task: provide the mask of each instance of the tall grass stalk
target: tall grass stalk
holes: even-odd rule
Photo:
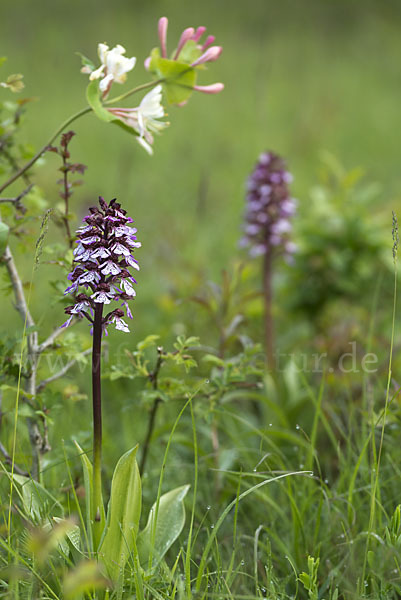
[[[372,475],[373,483],[373,487],[371,493],[370,511],[369,516],[368,534],[366,540],[362,573],[359,589],[361,596],[365,596],[366,591],[365,586],[365,579],[367,560],[370,544],[370,540],[373,530],[375,520],[376,508],[376,498],[378,491],[381,460],[384,441],[384,433],[386,424],[390,395],[390,389],[392,373],[392,365],[395,329],[395,321],[397,297],[397,258],[398,244],[395,243],[393,248],[394,264],[394,288],[393,299],[392,324],[387,382],[385,404],[382,414],[382,423],[378,453],[374,460],[375,470]],[[372,434],[372,447],[375,453],[376,447],[374,432],[374,428]],[[372,427],[376,426],[372,422]]]

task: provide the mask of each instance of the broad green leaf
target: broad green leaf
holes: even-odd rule
[[[72,545],[76,550],[81,551],[81,541],[80,530],[79,526],[75,524],[71,524],[69,528],[66,531],[66,536]],[[57,517],[53,517],[53,520],[58,524],[63,522],[63,519]]]
[[[53,517],[54,526],[52,523],[48,522],[43,525],[43,530],[50,535],[45,544],[39,539],[41,546],[39,549],[39,554],[42,553],[43,558],[46,559],[47,552],[54,547],[58,546],[61,552],[68,557],[70,549],[65,537],[77,551],[81,553],[81,549],[80,530],[79,526],[68,520],[56,517]],[[38,554],[38,550],[34,553]],[[44,547],[46,544],[47,548]]]
[[[150,555],[152,555],[152,561],[151,568],[155,567],[163,557],[182,531],[185,521],[185,514],[184,499],[189,489],[190,485],[185,485],[172,490],[161,496],[157,513],[157,518],[156,525],[154,522],[157,502],[153,505],[150,511],[146,527],[139,535],[137,541],[138,554],[141,566],[146,570],[149,565]]]
[[[5,223],[1,222],[0,222],[0,257],[3,255],[7,245],[9,233],[9,228]]]
[[[159,51],[156,47],[151,54],[151,59],[149,67],[151,71],[155,73],[158,79],[164,79],[163,84],[167,102],[171,104],[178,104],[186,101],[192,93],[192,88],[196,83],[197,75],[196,70],[187,64],[165,58],[160,57]]]
[[[20,488],[24,509],[27,515],[36,522],[40,522],[45,515],[51,513],[56,506],[63,515],[63,510],[61,504],[39,483],[28,477],[20,475],[14,474],[13,478]]]
[[[91,107],[97,117],[101,120],[105,122],[111,122],[116,120],[116,117],[106,109],[103,105],[101,101],[99,90],[99,84],[97,80],[92,80],[89,84],[86,91],[86,95],[88,103]]]
[[[110,500],[107,518],[107,527],[105,535],[101,544],[99,556],[101,556],[109,575],[115,582],[118,578],[120,571],[124,566],[130,554],[134,548],[138,530],[141,507],[141,483],[139,471],[136,460],[138,445],[122,456],[119,460],[115,469],[112,480]]]
[[[94,519],[92,502],[93,492],[93,467],[88,457],[76,441],[73,441],[79,452],[83,469],[86,507],[86,521],[87,533],[91,547],[93,543],[92,526]],[[104,529],[106,520],[105,515],[104,505],[102,500],[101,507],[101,523],[102,529]]]

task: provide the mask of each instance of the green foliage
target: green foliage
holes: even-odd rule
[[[7,245],[9,233],[9,228],[5,223],[1,222],[0,223],[0,258],[4,253],[5,249]]]
[[[170,491],[160,497],[160,500],[153,505],[150,511],[145,529],[140,532],[137,541],[137,546],[140,563],[145,570],[149,568],[151,569],[157,566],[180,534],[185,524],[185,514],[184,499],[189,489],[189,485],[185,485]]]
[[[88,84],[86,92],[86,96],[88,103],[97,117],[104,122],[113,122],[117,118],[105,108],[102,103],[99,88],[99,83],[96,79]]]
[[[151,53],[151,60],[149,66],[149,70],[154,73],[156,79],[162,81],[168,104],[179,104],[187,101],[191,95],[193,86],[195,85],[197,76],[196,69],[185,63],[160,57],[160,52],[158,48],[154,48]]]
[[[391,264],[384,250],[386,243],[386,229],[373,217],[380,188],[370,183],[361,183],[363,172],[359,169],[346,170],[331,154],[324,154],[319,183],[312,188],[306,213],[301,213],[301,219],[297,225],[299,249],[294,258],[294,264],[288,274],[291,287],[291,301],[288,309],[301,311],[309,321],[318,322],[328,305],[341,299],[351,303],[359,298],[361,290],[364,290],[364,297],[368,298],[373,292],[376,278],[372,278],[372,271],[378,274],[391,272]]]
[[[308,555],[308,572],[302,572],[299,576],[299,580],[301,581],[308,593],[310,600],[318,600],[319,594],[317,582],[317,578],[320,559],[315,559]]]
[[[135,547],[141,511],[141,482],[138,467],[136,461],[137,446],[123,455],[118,462],[114,472],[111,487],[110,499],[104,536],[99,548],[100,556],[106,567],[108,573],[113,581],[117,580],[129,557]]]
[[[88,381],[87,359],[80,354],[89,342],[78,328],[57,338],[38,369],[38,385],[74,359],[77,368],[34,395],[21,389],[15,466],[31,468],[26,422],[35,419],[43,436],[48,430],[52,451],[42,455],[42,480],[38,483],[15,472],[11,514],[8,505],[9,478],[0,478],[3,519],[0,540],[0,594],[17,598],[195,598],[194,581],[198,578],[202,598],[392,599],[400,598],[400,443],[399,359],[396,351],[392,373],[387,373],[389,328],[390,219],[382,204],[397,195],[397,107],[394,77],[385,78],[391,71],[391,61],[379,60],[365,39],[384,40],[382,56],[397,56],[397,18],[390,24],[391,7],[354,12],[350,4],[328,9],[313,1],[308,8],[255,2],[252,12],[234,3],[228,21],[226,11],[212,8],[221,30],[232,36],[232,23],[247,11],[230,50],[238,53],[225,62],[232,94],[219,110],[191,107],[191,133],[187,128],[162,150],[170,158],[150,166],[139,158],[133,168],[126,148],[117,145],[110,161],[108,132],[98,137],[90,123],[84,145],[96,154],[98,172],[92,170],[92,188],[78,198],[68,218],[73,224],[88,200],[96,195],[100,174],[113,184],[113,192],[131,195],[152,246],[141,283],[144,294],[137,302],[135,333],[120,347],[111,334],[104,348],[109,361],[103,379],[107,396],[104,475],[110,475],[110,464],[135,438],[142,442],[137,454],[142,458],[149,421],[156,405],[142,481],[148,523],[135,539],[128,527],[122,569],[112,566],[114,583],[96,562],[91,543],[91,463],[79,446],[76,454],[71,438],[89,448]],[[301,209],[296,232],[299,251],[292,266],[277,263],[274,311],[278,348],[290,352],[276,378],[266,373],[260,345],[262,309],[258,265],[230,269],[242,204],[242,180],[257,148],[268,132],[269,141],[290,149]],[[0,240],[9,240],[21,260],[23,287],[27,289],[25,261],[31,253],[44,212],[55,196],[52,157],[41,158],[40,182],[15,204],[0,204],[3,227]],[[0,338],[1,441],[6,451],[12,449],[15,399],[19,374],[24,388],[30,372],[26,340],[7,309],[12,289],[1,262],[1,285],[4,295],[3,321],[11,335]],[[37,327],[26,329],[44,339],[52,320],[59,326],[65,275],[73,257],[58,229],[63,222],[53,222],[43,248],[40,277],[35,283],[32,310],[43,316]],[[35,148],[20,134],[29,100],[10,101],[10,89],[3,89],[0,110],[0,176],[6,179],[35,154]],[[346,344],[357,335],[360,345],[379,354],[378,372],[343,374],[332,361],[319,374],[301,366],[299,350],[330,351],[332,360],[343,352],[341,330]],[[155,78],[172,77],[163,83],[169,102],[186,101],[196,78],[194,70],[158,57]],[[46,124],[59,118],[61,100],[70,103],[74,80],[57,84],[40,62],[32,60],[30,75],[42,97],[47,84],[57,96],[46,115]],[[345,168],[327,154],[316,185],[313,172],[317,147],[342,148],[345,163],[361,162],[383,182],[383,190],[361,178],[362,170]],[[193,420],[186,409],[172,439],[169,461],[161,467],[168,491],[155,502],[160,460],[173,425],[188,398],[192,398]],[[193,482],[192,534],[185,543],[184,499],[187,481]],[[109,120],[95,81],[88,101],[99,120]],[[98,34],[99,19],[94,13],[74,22],[90,38]],[[257,105],[248,111],[251,96],[274,111],[274,119],[262,119]],[[109,517],[115,525],[110,548],[123,543],[123,521]],[[125,2],[110,25],[127,32]],[[381,425],[385,434],[378,483],[374,490]],[[364,103],[356,94],[352,58],[357,58],[358,80],[364,88]],[[391,401],[385,420],[382,416],[383,392],[389,380]],[[13,195],[27,189],[37,173],[34,166]],[[65,480],[68,466],[60,451],[60,439],[65,439],[72,480]],[[149,541],[149,522],[159,505],[153,543]],[[132,509],[124,490],[117,504],[123,512]],[[44,121],[31,119],[30,123],[42,141]],[[206,122],[216,131],[213,143],[202,133]],[[181,58],[190,64],[194,47],[187,43]],[[307,468],[314,472],[294,478],[280,476]],[[315,34],[330,25],[325,47]],[[208,281],[223,265],[226,269],[218,283]],[[125,483],[139,479],[133,462]],[[266,35],[266,8],[273,17],[270,35]],[[352,24],[352,35],[344,29],[343,8]],[[368,57],[366,71],[357,55],[361,47]],[[12,465],[3,453],[2,471],[9,471]],[[372,525],[368,517],[372,498],[376,509]],[[291,23],[299,23],[300,10],[305,26],[295,31]],[[341,26],[341,45],[336,38],[336,16]],[[280,56],[280,68],[276,68],[268,56]],[[314,97],[310,74],[321,92]],[[294,60],[300,48],[309,60]],[[59,36],[72,29],[53,26]],[[53,47],[57,71],[62,58]],[[303,97],[302,112],[292,98]],[[38,20],[46,7],[35,6]],[[365,580],[360,580],[366,551]],[[145,571],[153,552],[152,569]],[[178,172],[180,190],[173,182]],[[103,497],[110,498],[108,483]]]

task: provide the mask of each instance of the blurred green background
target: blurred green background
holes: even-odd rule
[[[185,108],[169,107],[170,128],[155,142],[155,156],[151,158],[129,137],[89,115],[72,125],[77,134],[72,146],[73,159],[88,164],[84,187],[77,190],[72,202],[78,217],[98,194],[123,200],[137,221],[143,248],[140,254],[142,269],[138,290],[136,328],[145,334],[163,298],[174,286],[193,277],[194,270],[213,279],[238,256],[237,244],[244,205],[244,181],[259,152],[268,147],[284,155],[294,176],[293,193],[300,201],[300,211],[308,212],[308,191],[315,184],[321,150],[329,150],[348,167],[362,166],[370,179],[381,182],[381,207],[399,205],[401,178],[399,163],[400,100],[401,6],[398,1],[292,1],[254,0],[247,2],[218,1],[184,2],[115,0],[112,4],[104,1],[2,0],[2,54],[8,55],[7,72],[23,72],[26,85],[24,95],[38,98],[29,108],[25,123],[27,138],[38,148],[65,118],[85,105],[86,76],[80,74],[79,51],[95,60],[98,41],[125,45],[128,56],[137,55],[137,66],[130,75],[128,86],[148,80],[142,61],[157,43],[157,19],[163,14],[169,16],[169,45],[173,48],[184,26],[204,24],[224,48],[223,56],[204,75],[201,83],[223,81],[227,89],[217,97],[195,94]],[[38,179],[52,205],[56,200],[55,173],[56,157],[49,157]],[[152,316],[143,327],[144,314]]]
[[[135,218],[143,248],[137,253],[140,264],[132,333],[124,338],[114,331],[109,338],[111,345],[127,344],[132,347],[149,333],[160,333],[164,342],[179,333],[209,335],[197,310],[185,300],[192,294],[202,294],[209,279],[219,281],[221,272],[247,256],[237,248],[244,208],[244,183],[260,151],[271,149],[284,156],[294,177],[293,194],[299,201],[299,217],[318,232],[326,217],[319,209],[319,196],[311,194],[322,173],[322,152],[337,157],[347,170],[361,166],[368,184],[374,184],[374,202],[360,211],[371,232],[387,223],[389,260],[391,256],[391,210],[400,208],[401,172],[399,167],[400,107],[401,4],[397,1],[305,0],[204,1],[199,2],[72,0],[1,0],[2,54],[9,56],[3,73],[23,72],[26,86],[22,95],[35,98],[25,114],[25,138],[39,149],[65,118],[84,107],[87,76],[80,73],[79,51],[96,61],[97,42],[122,45],[139,60],[125,87],[117,87],[116,94],[148,80],[142,62],[157,43],[157,19],[164,14],[169,17],[169,49],[174,47],[184,27],[205,25],[224,48],[223,56],[204,73],[200,83],[225,82],[225,92],[213,97],[194,93],[187,106],[167,108],[171,127],[155,140],[154,157],[149,157],[132,138],[88,115],[72,125],[77,135],[71,144],[72,160],[88,164],[84,186],[77,189],[70,203],[78,221],[99,195],[118,198]],[[36,277],[31,304],[36,318],[47,332],[63,320],[62,304],[55,303],[45,280],[60,277],[53,266],[42,265]],[[36,177],[50,206],[58,203],[57,175],[58,157],[48,154]],[[5,307],[1,317],[4,326],[21,326],[8,298],[1,300]],[[279,314],[278,327],[287,334],[300,326],[293,314]],[[25,252],[16,257],[29,280],[32,255]],[[283,286],[276,298],[278,306],[290,300],[295,288]],[[365,279],[376,280],[375,264],[364,261]],[[355,204],[352,222],[358,223],[358,208]],[[51,227],[49,240],[57,238],[55,226]],[[256,330],[261,330],[261,301]],[[277,266],[278,277],[289,267]],[[352,282],[352,272],[345,271],[344,278]],[[353,239],[352,226],[344,239]]]

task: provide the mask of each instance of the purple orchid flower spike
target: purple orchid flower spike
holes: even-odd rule
[[[274,327],[272,310],[273,290],[273,265],[275,256],[282,254],[289,263],[293,260],[293,255],[297,249],[296,245],[290,239],[292,228],[291,219],[296,211],[296,202],[290,195],[288,184],[292,181],[292,175],[287,171],[283,158],[272,152],[265,152],[260,155],[257,163],[248,180],[247,189],[247,204],[244,227],[245,235],[240,241],[240,246],[249,246],[249,253],[252,257],[263,256],[262,278],[263,282],[265,317],[265,344],[267,364],[273,371],[276,367],[276,359],[274,349]]]
[[[64,293],[73,295],[76,304],[64,308],[69,317],[62,327],[68,327],[74,317],[86,318],[93,326],[100,316],[102,331],[107,334],[107,325],[114,324],[117,330],[129,332],[128,326],[122,318],[126,316],[132,319],[132,314],[128,307],[127,302],[135,297],[136,293],[133,286],[136,282],[128,269],[139,269],[139,265],[133,254],[134,250],[142,245],[136,238],[137,229],[131,226],[132,220],[114,199],[108,204],[100,196],[99,207],[90,207],[90,214],[83,219],[83,225],[77,230],[77,246],[74,251],[74,268],[68,277],[71,284]],[[103,307],[117,301],[123,308],[116,308],[103,316]]]
[[[270,254],[280,250],[289,258],[296,250],[296,246],[289,238],[292,229],[291,218],[296,213],[296,200],[290,196],[288,185],[292,180],[292,176],[286,169],[283,159],[272,152],[265,152],[260,155],[259,160],[248,180],[247,191],[247,205],[245,219],[245,235],[240,241],[240,246],[249,246],[249,252],[251,256]]]

